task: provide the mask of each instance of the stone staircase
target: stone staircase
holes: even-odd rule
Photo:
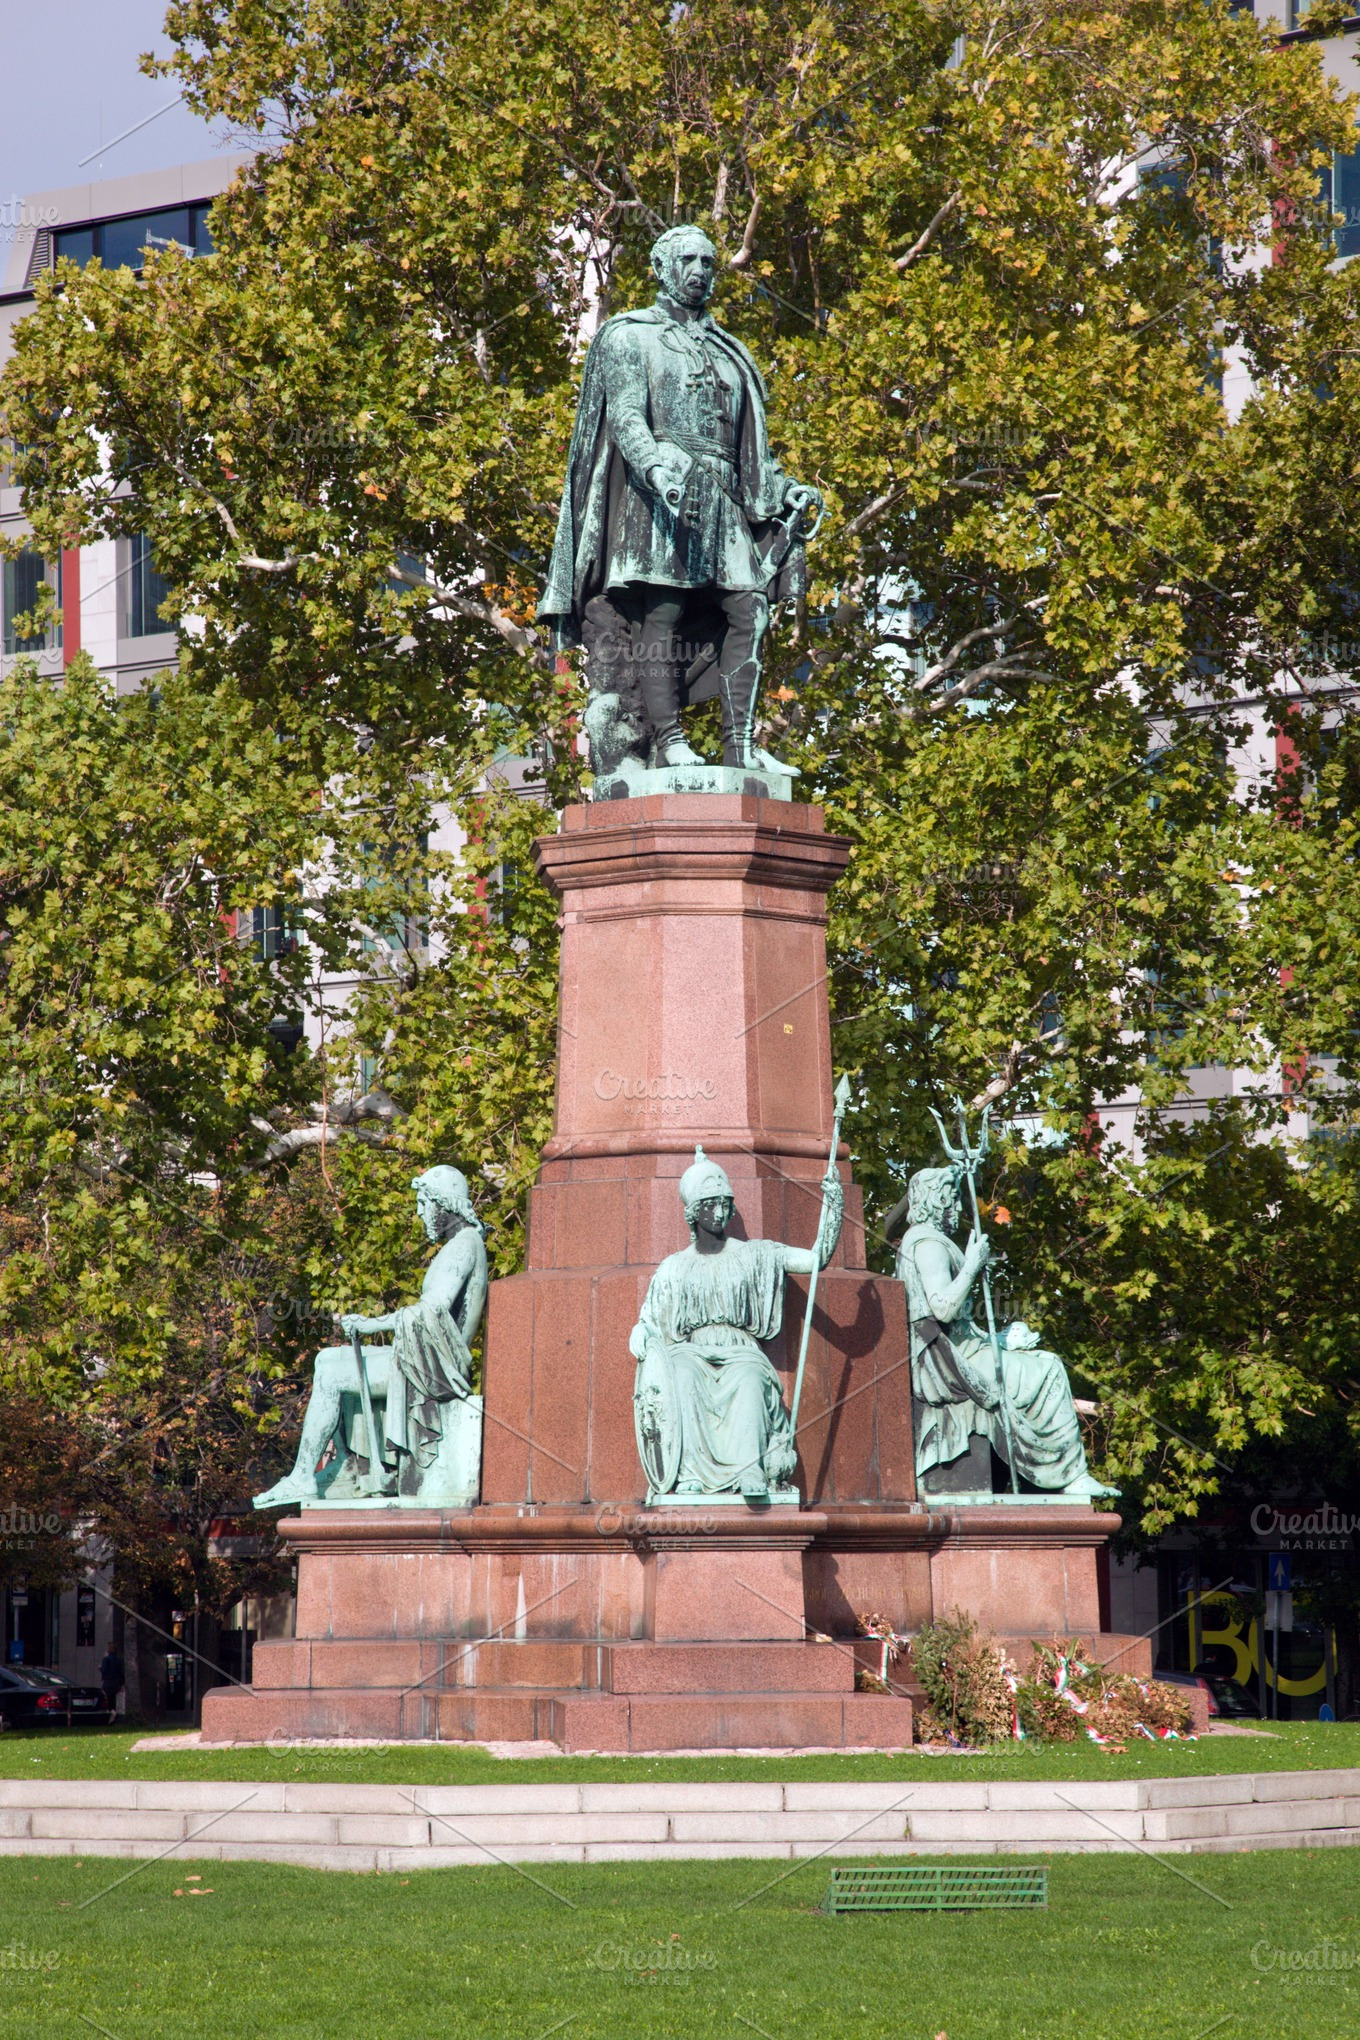
[[[553,1741],[566,1751],[618,1753],[720,1748],[907,1748],[913,1740],[913,1707],[922,1697],[907,1659],[892,1670],[887,1693],[857,1690],[857,1673],[879,1671],[881,1650],[872,1638],[701,1642],[593,1641],[525,1637],[442,1641],[377,1639],[279,1641],[255,1646],[252,1688],[214,1690],[205,1704],[204,1739],[222,1743],[336,1736],[490,1742]],[[1102,1633],[1085,1639],[1094,1655],[1145,1677],[1151,1670],[1150,1645],[1142,1639]],[[1002,1638],[1013,1658],[1028,1662],[1029,1638]]]
[[[525,1639],[437,1643],[420,1641],[296,1641],[256,1646],[251,1689],[215,1690],[205,1717],[205,1739],[228,1742],[315,1735],[468,1741],[552,1740],[565,1750],[619,1752],[703,1748],[910,1747],[913,1703],[905,1692],[879,1694],[856,1691],[856,1648],[826,1640],[687,1643]]]
[[[872,1858],[1050,1852],[1219,1852],[1360,1845],[1360,1770],[1276,1771],[1140,1780],[1005,1783],[931,1778],[928,1759],[909,1767],[923,1777],[885,1782],[561,1783],[421,1786],[271,1782],[0,1779],[0,1857],[38,1855],[167,1858],[167,1869],[195,1861],[249,1859],[349,1871],[410,1871],[440,1867],[727,1858]]]

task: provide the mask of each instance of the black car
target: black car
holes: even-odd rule
[[[1247,1688],[1208,1663],[1200,1663],[1193,1673],[1158,1672],[1153,1675],[1160,1683],[1201,1689],[1208,1694],[1208,1713],[1211,1719],[1261,1719],[1260,1709]]]
[[[5,1727],[72,1726],[84,1723],[107,1725],[116,1718],[100,1687],[77,1686],[46,1670],[9,1665],[0,1668],[0,1724]]]

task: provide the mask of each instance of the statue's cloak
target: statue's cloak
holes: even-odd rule
[[[471,1354],[450,1311],[421,1301],[396,1311],[392,1353],[395,1377],[388,1395],[384,1429],[387,1442],[398,1450],[413,1453],[420,1468],[428,1468],[437,1454],[443,1427],[437,1406],[470,1395]]]
[[[605,363],[610,350],[631,343],[643,348],[675,321],[660,305],[616,315],[603,324],[587,352],[549,574],[537,612],[559,647],[580,644],[586,605],[616,584],[617,549],[630,505],[642,483],[631,474],[609,416]],[[701,326],[706,343],[720,347],[740,379],[744,392],[734,494],[769,576],[768,591],[773,601],[799,593],[803,585],[804,557],[799,521],[784,505],[788,477],[770,452],[765,417],[766,388],[754,359],[736,338],[706,316]],[[658,440],[667,438],[665,420],[652,419]],[[706,689],[691,689],[691,698],[701,698]]]

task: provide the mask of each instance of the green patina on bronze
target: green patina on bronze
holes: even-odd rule
[[[686,226],[662,234],[651,253],[659,294],[653,307],[613,316],[599,329],[586,358],[549,576],[538,611],[559,646],[585,644],[592,699],[587,721],[599,796],[650,790],[633,784],[638,772],[702,766],[682,734],[682,707],[718,695],[723,713],[723,767],[763,775],[794,776],[753,742],[763,643],[773,606],[804,586],[804,520],[820,511],[820,493],[788,477],[771,452],[766,425],[764,383],[753,357],[705,309],[714,287],[716,254],[704,233]]]
[[[699,1149],[679,1185],[692,1245],[664,1260],[653,1276],[629,1345],[638,1363],[634,1397],[638,1449],[649,1480],[648,1503],[698,1496],[798,1502],[790,1483],[797,1463],[793,1429],[777,1373],[758,1342],[776,1337],[782,1324],[784,1276],[826,1266],[839,1240],[844,1192],[834,1168],[823,1179],[823,1210],[815,1247],[803,1250],[767,1240],[738,1240],[727,1237],[735,1202],[727,1175]]]
[[[917,1478],[928,1493],[938,1482],[938,1471],[966,1459],[976,1437],[987,1441],[1009,1465],[1013,1475],[1075,1502],[1114,1494],[1089,1474],[1077,1413],[1064,1365],[1057,1355],[1041,1348],[1036,1333],[1022,1320],[993,1324],[977,1323],[972,1296],[990,1258],[990,1244],[978,1223],[962,1250],[950,1236],[961,1217],[961,1161],[953,1160],[947,1167],[919,1169],[911,1178],[906,1202],[909,1224],[897,1250],[896,1275],[906,1286],[911,1328],[911,1362]]]
[[[290,1473],[254,1500],[256,1509],[302,1504],[354,1507],[358,1500],[454,1506],[476,1501],[480,1483],[482,1397],[471,1394],[471,1343],[479,1326],[487,1295],[488,1269],[482,1230],[461,1171],[438,1165],[414,1179],[418,1216],[427,1236],[439,1249],[428,1267],[417,1302],[380,1317],[343,1316],[339,1323],[353,1343],[319,1352],[295,1463]],[[363,1338],[390,1333],[392,1344],[365,1345]],[[336,1449],[322,1472],[317,1467],[331,1444]]]

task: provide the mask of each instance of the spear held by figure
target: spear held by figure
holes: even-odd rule
[[[820,1268],[820,1256],[815,1249],[821,1239],[828,1204],[824,1190],[812,1265],[791,1409],[791,1430],[796,1434],[798,1417]],[[833,1124],[827,1175],[835,1173],[842,1121],[850,1099],[851,1089],[848,1075],[843,1075],[835,1090]]]
[[[983,1237],[976,1183],[976,1169],[986,1157],[989,1147],[990,1106],[984,1108],[976,1146],[969,1145],[965,1106],[956,1097],[955,1104],[958,1119],[959,1146],[951,1145],[941,1115],[932,1107],[928,1108],[936,1123],[946,1157],[963,1171],[968,1183],[974,1232]],[[1006,1441],[1012,1494],[1019,1495],[1015,1450],[1005,1384],[1001,1347],[997,1329],[989,1269],[984,1265],[981,1275],[986,1321],[996,1372],[999,1410]]]

